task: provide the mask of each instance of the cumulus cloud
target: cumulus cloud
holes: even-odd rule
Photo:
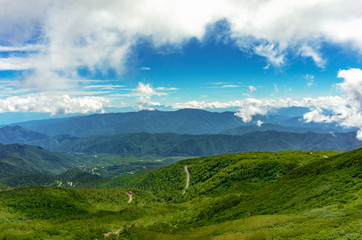
[[[293,107],[291,106],[302,107],[309,107],[313,109],[334,109],[346,107],[348,105],[348,101],[342,97],[336,96],[330,96],[328,97],[308,98],[304,98],[300,100],[294,100],[290,98],[282,99],[277,99],[265,98],[263,99],[247,98],[240,100],[223,102],[213,101],[215,102],[197,101],[189,101],[182,103],[176,103],[168,105],[177,109],[188,108],[203,109],[207,108],[214,109],[222,108],[241,107],[234,115],[241,117],[244,122],[248,122],[252,121],[252,117],[258,114],[263,115],[274,111],[280,108]],[[305,118],[306,121],[316,121],[318,118]],[[331,120],[328,122],[336,121],[335,119]]]
[[[236,116],[240,116],[245,123],[251,121],[253,116],[257,114],[265,114],[274,109],[281,107],[289,106],[295,104],[291,99],[281,100],[265,99],[245,98],[247,99],[233,101],[221,102],[215,101],[211,102],[201,101],[189,101],[182,103],[176,103],[168,105],[174,108],[179,109],[186,108],[203,109],[207,108],[212,109],[228,108],[235,107],[239,107],[241,108],[237,113],[236,111]]]
[[[264,123],[260,120],[258,120],[256,125],[259,127],[262,127],[260,126]]]
[[[312,58],[318,66],[323,67],[326,61],[318,51],[317,47],[320,42],[329,42],[337,44],[349,43],[357,51],[362,52],[362,32],[358,30],[362,24],[362,1],[327,0],[315,1],[311,0],[301,1],[278,0],[260,1],[217,0],[213,1],[203,0],[195,1],[191,0],[177,1],[161,0],[119,1],[107,0],[99,1],[65,0],[61,1],[45,0],[0,0],[0,40],[10,48],[26,48],[29,41],[43,47],[33,56],[36,60],[33,66],[36,77],[28,79],[32,85],[44,85],[44,79],[51,74],[61,76],[48,79],[49,85],[62,86],[59,82],[67,78],[75,79],[75,71],[80,67],[86,67],[92,70],[106,71],[111,68],[121,74],[125,71],[125,67],[134,46],[142,39],[147,39],[152,42],[155,48],[166,45],[178,49],[185,42],[192,38],[203,39],[207,27],[222,19],[230,24],[229,36],[241,50],[264,56],[268,62],[277,66],[286,62],[289,53]],[[10,69],[17,68],[9,65]]]
[[[316,122],[335,122],[342,126],[347,127],[356,127],[360,128],[357,134],[357,138],[362,139],[362,69],[350,69],[348,70],[340,70],[338,74],[338,78],[343,78],[343,82],[336,85],[341,90],[344,95],[339,101],[334,102],[330,102],[329,105],[320,105],[310,111],[303,116],[306,121],[309,122],[313,121]],[[329,110],[333,112],[330,114],[326,114],[324,110]]]
[[[157,106],[162,105],[158,102],[154,102],[150,99],[154,96],[162,96],[169,95],[166,93],[157,91],[157,90],[152,87],[150,83],[145,83],[139,82],[137,88],[133,89],[131,93],[127,94],[122,94],[122,96],[134,97],[138,97],[137,98],[138,109],[142,110],[143,109],[153,110],[152,106]]]
[[[337,84],[338,87],[346,94],[347,98],[351,101],[355,101],[360,105],[362,101],[362,70],[360,69],[351,69],[347,70],[343,70],[339,71],[338,76],[339,78],[343,78],[345,80],[341,83]]]
[[[90,112],[103,111],[103,108],[110,105],[110,100],[102,97],[72,97],[68,95],[46,94],[31,94],[23,96],[17,96],[9,97],[4,99],[0,99],[0,112],[42,112],[49,113],[53,115],[75,113],[86,113]]]
[[[279,107],[277,102],[257,99],[251,98],[247,98],[244,102],[242,108],[234,114],[237,116],[241,118],[245,122],[249,122],[251,121],[253,116],[256,115],[264,115],[271,111],[275,108]]]

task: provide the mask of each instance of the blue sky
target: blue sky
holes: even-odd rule
[[[282,66],[275,66],[269,63],[264,57],[244,52],[231,42],[217,42],[213,39],[205,40],[201,42],[192,38],[179,52],[165,55],[157,54],[157,49],[141,47],[139,51],[141,52],[138,63],[130,74],[125,74],[124,78],[131,81],[134,86],[139,82],[151,83],[155,86],[175,87],[181,89],[169,95],[184,101],[192,99],[206,98],[212,101],[220,101],[235,100],[247,97],[243,94],[249,92],[249,86],[255,86],[257,90],[253,93],[253,97],[268,97],[272,94],[274,98],[287,97],[314,97],[338,94],[333,85],[342,81],[337,76],[338,70],[347,68],[359,67],[355,52],[344,52],[337,46],[327,46],[320,50],[328,61],[323,68],[318,67],[312,60],[298,56],[288,55],[288,62]],[[139,70],[143,65],[151,69],[145,71]],[[280,91],[275,93],[275,85]],[[332,59],[338,54],[339,59]],[[344,62],[339,62],[342,58]],[[330,62],[337,60],[338,62]]]
[[[358,68],[360,64],[360,56],[355,52],[327,42],[321,43],[319,50],[326,62],[323,67],[317,66],[313,59],[294,55],[293,49],[286,56],[286,63],[282,65],[273,65],[263,56],[240,50],[236,44],[227,35],[221,40],[216,39],[218,32],[210,32],[201,40],[192,38],[176,48],[155,48],[151,42],[144,40],[139,44],[135,45],[132,54],[133,59],[128,63],[127,70],[121,75],[117,75],[113,70],[106,73],[99,72],[95,73],[83,68],[79,73],[84,78],[89,79],[100,80],[99,85],[109,84],[122,86],[116,90],[121,94],[125,93],[131,89],[135,89],[139,83],[149,84],[154,88],[177,88],[172,91],[167,91],[168,96],[153,96],[164,105],[192,100],[207,101],[227,101],[247,98],[250,91],[249,87],[253,86],[256,90],[251,95],[256,98],[290,98],[300,99],[304,97],[314,98],[320,96],[341,95],[334,85],[344,80],[337,77],[340,69]],[[123,102],[128,106],[134,106],[135,99],[128,99],[122,95],[113,102],[113,106],[119,106],[117,101]],[[90,88],[89,92],[96,92],[97,88]],[[105,96],[109,94],[96,94],[94,95]]]
[[[22,0],[16,1],[2,0],[0,14],[0,113],[15,112],[23,113],[38,112],[53,115],[99,112],[109,107],[133,109],[165,109],[194,108],[220,110],[238,108],[237,115],[248,121],[253,114],[266,114],[280,107],[301,106],[310,108],[310,112],[303,117],[305,121],[329,122],[334,121],[346,127],[356,126],[361,128],[362,73],[361,66],[362,34],[359,30],[362,25],[362,1],[322,0],[290,1],[284,0],[238,1],[234,0],[192,1],[141,0],[136,2],[107,0],[90,2],[85,5],[84,1]]]

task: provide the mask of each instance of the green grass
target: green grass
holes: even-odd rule
[[[329,152],[301,152],[289,151],[277,153],[255,152],[183,160],[170,166],[161,168],[149,173],[142,173],[116,178],[106,183],[102,183],[99,187],[112,187],[112,189],[68,189],[56,187],[36,187],[20,188],[0,191],[0,239],[104,239],[104,233],[119,231],[119,237],[115,234],[106,239],[300,239],[362,239],[362,233],[362,148],[351,152],[340,154]],[[186,164],[189,168],[191,176],[190,188],[183,194],[186,176],[183,168]],[[127,202],[129,198],[126,192],[130,190],[134,192],[132,204]]]
[[[183,167],[187,165],[190,173],[190,187],[183,199],[190,199],[201,194],[217,196],[230,193],[249,193],[274,182],[281,177],[289,173],[295,168],[336,155],[334,152],[311,152],[289,151],[275,153],[267,152],[255,152],[231,154],[183,160],[176,163],[170,166],[160,168],[146,175],[138,175],[138,177],[127,177],[121,176],[101,186],[108,187],[121,187],[130,186],[149,190],[161,197],[168,200],[174,199],[180,201],[180,192],[182,192],[186,183],[186,174]]]

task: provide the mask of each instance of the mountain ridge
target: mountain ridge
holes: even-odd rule
[[[259,119],[265,124],[277,124],[286,127],[294,127],[309,128],[313,131],[324,132],[332,131],[333,132],[343,132],[354,131],[355,129],[348,130],[338,126],[334,123],[307,123],[300,121],[300,117],[276,115],[265,115],[267,116],[258,115],[254,116],[251,122],[246,123],[233,112],[209,112],[204,110],[192,109],[182,109],[175,111],[145,111],[121,113],[91,114],[92,115],[63,118],[40,120],[11,124],[10,126],[18,126],[50,136],[66,134],[78,137],[85,137],[95,135],[110,135],[122,133],[138,133],[142,132],[153,133],[166,133],[171,132],[179,134],[192,134],[196,135],[205,134],[217,134],[244,126],[256,126]],[[278,129],[268,129],[272,131]]]
[[[47,139],[29,142],[29,144],[35,145],[39,145],[52,151],[69,152],[82,152],[90,154],[101,153],[106,153],[122,155],[148,155],[171,156],[201,156],[253,151],[267,151],[296,150],[323,150],[346,151],[355,149],[362,146],[362,142],[356,138],[356,132],[345,133],[323,134],[310,132],[304,133],[294,133],[271,131],[265,131],[263,132],[251,132],[240,136],[236,135],[225,135],[221,134],[211,135],[207,134],[201,135],[191,135],[185,134],[181,135],[173,133],[159,133],[155,134],[143,133],[130,133],[110,135],[103,135],[80,138],[65,135],[57,136]]]
[[[0,160],[2,164],[6,164],[7,167],[11,166],[15,167],[14,171],[20,171],[20,173],[41,173],[39,172],[54,174],[59,173],[67,169],[75,166],[75,163],[73,159],[60,153],[54,153],[42,148],[38,146],[33,146],[21,144],[4,144],[0,143]]]

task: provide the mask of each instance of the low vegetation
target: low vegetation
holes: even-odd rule
[[[274,239],[361,239],[362,213],[362,148],[342,154],[331,152],[306,152],[290,151],[274,153],[262,152],[252,152],[182,160],[168,167],[163,167],[149,173],[143,172],[121,176],[95,185],[98,189],[72,189],[60,187],[31,187],[1,190],[0,195],[0,239]],[[78,170],[72,170],[65,173],[62,177],[81,178],[86,176]],[[187,165],[190,173],[190,186],[185,193],[186,175],[183,167]],[[133,201],[128,203],[128,191],[133,191]],[[7,189],[5,185],[0,185],[0,189]]]

